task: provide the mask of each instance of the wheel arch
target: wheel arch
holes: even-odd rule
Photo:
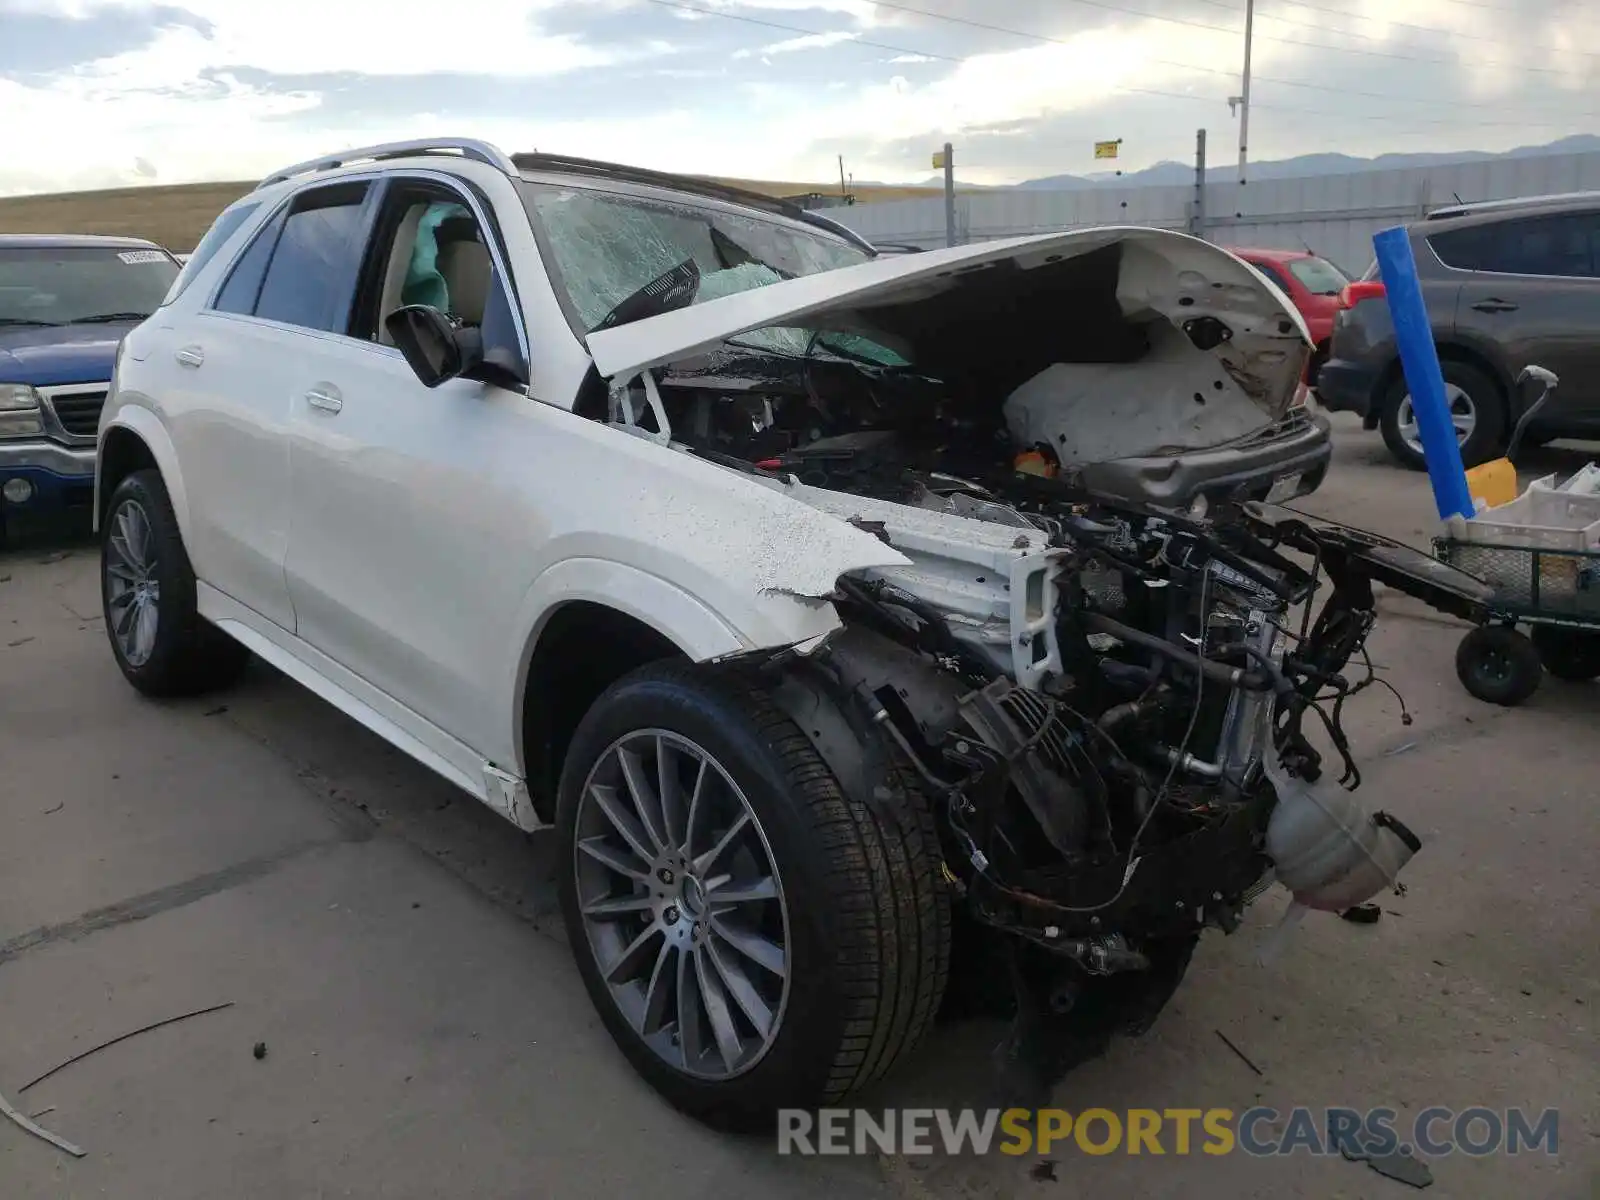
[[[1480,347],[1468,342],[1453,339],[1436,341],[1436,352],[1442,368],[1447,362],[1455,362],[1472,367],[1484,373],[1497,387],[1496,400],[1509,427],[1512,417],[1509,398],[1513,391],[1510,374],[1501,361]],[[1376,428],[1389,401],[1391,390],[1397,382],[1403,380],[1403,364],[1397,354],[1386,366],[1378,381],[1374,392],[1377,402],[1369,407],[1363,426],[1369,429]]]
[[[178,523],[180,534],[188,544],[190,540],[189,506],[176,452],[165,428],[155,416],[146,409],[129,406],[118,411],[110,424],[101,433],[98,445],[95,478],[94,527],[99,531],[111,496],[124,478],[141,469],[156,469],[160,473]]]
[[[583,715],[609,685],[641,665],[667,659],[703,661],[748,651],[753,648],[711,609],[678,586],[634,567],[595,559],[565,559],[542,574],[529,593],[520,627],[526,630],[517,650],[506,710],[512,715],[510,734],[518,765],[540,817],[553,820],[555,789],[567,744]]]

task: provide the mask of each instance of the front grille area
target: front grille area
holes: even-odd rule
[[[1249,436],[1242,445],[1258,445],[1295,435],[1303,432],[1312,425],[1312,418],[1304,408],[1292,408],[1284,417]]]
[[[59,389],[45,389],[45,393],[61,427],[67,434],[83,437],[93,437],[97,434],[100,417],[109,389],[107,384]]]

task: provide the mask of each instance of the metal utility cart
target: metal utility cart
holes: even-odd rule
[[[1545,670],[1563,680],[1584,681],[1600,676],[1600,494],[1556,488],[1554,475],[1535,481],[1511,502],[1484,511],[1471,520],[1451,518],[1446,535],[1434,540],[1435,555],[1442,562],[1484,583],[1488,598],[1472,608],[1475,627],[1460,643],[1456,657],[1457,674],[1469,693],[1482,700],[1509,707],[1525,702],[1539,687]],[[1506,455],[1512,457],[1532,417],[1545,405],[1557,384],[1555,375],[1530,366],[1517,382],[1541,381],[1543,392],[1517,423]]]
[[[1556,548],[1444,537],[1435,540],[1435,554],[1443,562],[1486,583],[1492,595],[1474,614],[1477,625],[1459,644],[1455,665],[1461,682],[1472,695],[1484,701],[1512,707],[1525,701],[1538,689],[1545,670],[1562,680],[1581,681],[1600,677],[1600,550]]]

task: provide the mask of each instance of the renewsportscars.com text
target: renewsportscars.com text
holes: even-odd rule
[[[1459,1152],[1474,1157],[1498,1154],[1559,1153],[1559,1111],[1552,1110],[1428,1107],[1404,1122],[1393,1108],[1295,1107],[1285,1111],[1260,1106],[1237,1112],[1228,1108],[1086,1109],[1075,1113],[1064,1109],[866,1109],[780,1110],[777,1135],[779,1153],[808,1155],[895,1154],[1043,1154],[1070,1147],[1088,1155],[1227,1155],[1241,1152],[1256,1157],[1299,1154],[1338,1155],[1345,1147],[1375,1156],[1402,1153],[1441,1157]]]

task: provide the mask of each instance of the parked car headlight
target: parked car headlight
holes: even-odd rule
[[[0,384],[0,439],[37,436],[42,433],[41,400],[39,393],[29,384]]]

